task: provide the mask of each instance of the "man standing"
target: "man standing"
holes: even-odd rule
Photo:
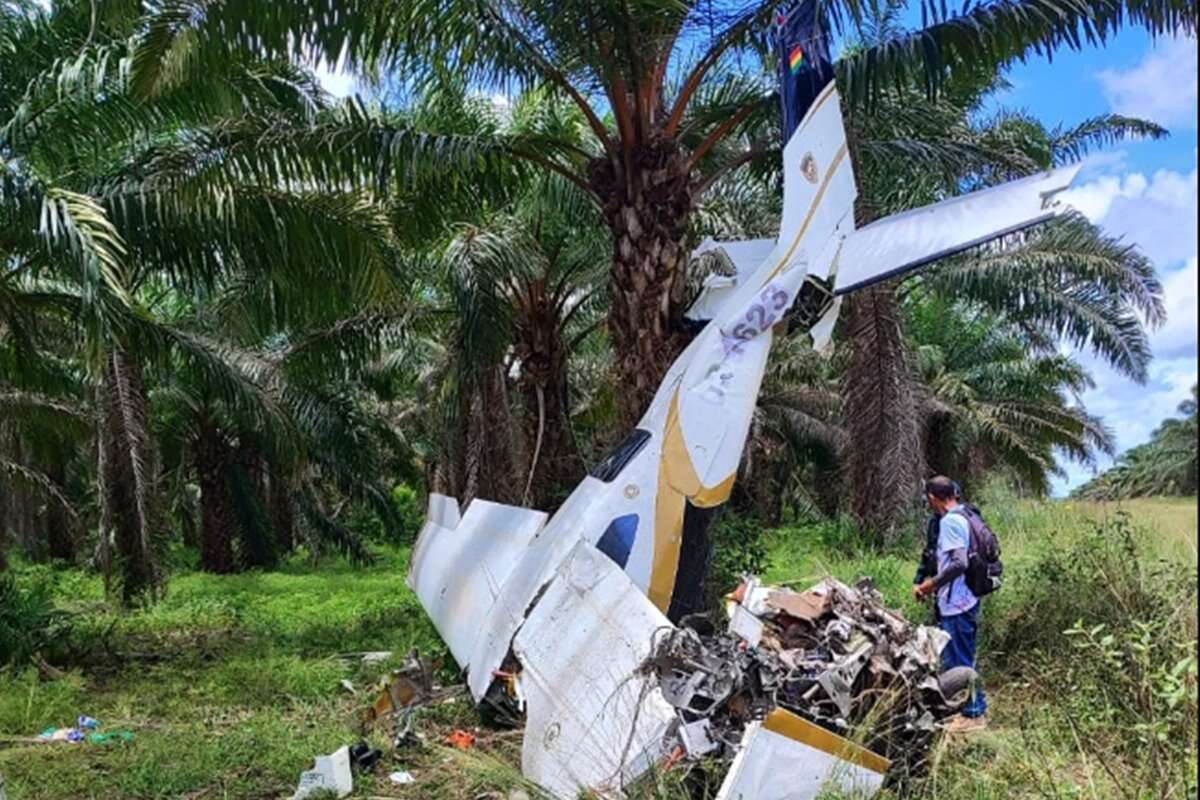
[[[921,584],[927,579],[936,575],[938,571],[937,546],[940,530],[941,514],[934,512],[929,517],[926,523],[924,545],[913,581],[913,589],[914,597],[918,600],[923,599]],[[955,499],[962,503],[961,491],[955,482]],[[934,609],[934,618],[935,624],[937,619],[936,603]]]
[[[979,622],[980,602],[967,585],[966,577],[971,541],[970,524],[967,518],[967,509],[959,502],[955,483],[945,476],[937,476],[927,481],[925,487],[927,499],[935,514],[939,516],[937,544],[937,573],[918,584],[913,591],[922,599],[936,592],[939,625],[951,637],[942,655],[944,669],[961,666],[976,667],[976,642]],[[982,686],[977,685],[972,699],[963,709],[961,717],[951,720],[946,730],[962,732],[986,728],[987,702]]]

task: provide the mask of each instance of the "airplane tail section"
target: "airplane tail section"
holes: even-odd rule
[[[809,274],[824,279],[816,265],[828,261],[820,249],[834,238],[834,230],[852,230],[854,204],[857,192],[829,50],[828,32],[823,29],[817,0],[801,0],[777,17],[775,34],[778,53],[783,126],[783,211],[769,275],[800,262],[808,265]]]
[[[834,80],[834,75],[827,34],[821,28],[817,3],[812,0],[804,0],[793,5],[790,10],[781,11],[776,18],[776,37],[779,61],[779,75],[782,104],[782,141],[786,143],[790,140],[809,110]]]

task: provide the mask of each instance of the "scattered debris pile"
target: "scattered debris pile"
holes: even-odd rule
[[[775,708],[784,708],[839,735],[860,740],[866,747],[893,762],[893,771],[908,775],[921,767],[939,722],[964,703],[975,674],[967,668],[939,674],[940,653],[949,637],[937,628],[915,625],[883,605],[881,595],[866,578],[853,587],[828,578],[803,593],[764,585],[751,577],[730,597],[728,629],[720,631],[705,617],[688,618],[681,627],[659,630],[643,669],[678,715],[674,733],[680,753],[692,758],[708,756],[733,758],[748,723],[765,718]]]

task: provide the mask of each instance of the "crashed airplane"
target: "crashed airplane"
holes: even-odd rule
[[[828,345],[844,295],[1047,220],[1063,210],[1053,198],[1069,186],[1078,168],[1055,170],[854,227],[856,190],[826,36],[819,30],[815,0],[806,0],[777,21],[784,136],[784,208],[777,239],[703,243],[695,254],[711,252],[728,261],[734,275],[711,275],[685,316],[704,326],[673,364],[637,427],[579,485],[554,515],[476,499],[462,511],[454,498],[431,494],[428,516],[413,553],[409,581],[460,667],[476,702],[498,693],[517,698],[526,713],[522,766],[526,776],[558,798],[575,798],[583,789],[616,798],[625,784],[667,757],[665,740],[677,716],[658,688],[646,692],[633,677],[648,658],[655,634],[681,615],[680,598],[694,594],[713,513],[730,496],[774,335],[806,328],[818,349]],[[814,798],[825,781],[874,791],[882,782],[887,760],[780,708],[748,727],[719,798]],[[805,775],[782,781],[770,765],[784,755]]]

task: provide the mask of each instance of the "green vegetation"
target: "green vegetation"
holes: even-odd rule
[[[126,606],[154,600],[171,577],[170,553],[183,544],[214,574],[267,567],[299,548],[365,560],[367,542],[402,527],[391,484],[552,508],[636,417],[691,331],[681,318],[711,263],[687,258],[702,238],[772,235],[781,189],[776,76],[763,48],[774,5],[517,3],[503,11],[469,0],[295,0],[255,3],[12,0],[0,6],[0,333],[0,567],[11,542],[27,559],[94,563]],[[900,529],[922,475],[949,471],[970,487],[1000,468],[1018,475],[1027,494],[1043,493],[1059,453],[1084,462],[1111,444],[1106,429],[1073,399],[1090,377],[1056,348],[1064,340],[1092,350],[1121,373],[1143,380],[1150,357],[1146,331],[1163,317],[1161,287],[1146,256],[1074,215],[849,300],[831,359],[813,359],[803,341],[780,342],[743,469],[762,475],[736,505],[775,525],[796,506],[850,516],[883,538]],[[1128,24],[1156,33],[1196,29],[1195,6],[1171,1],[1066,5],[1050,0],[951,10],[926,3],[924,31],[902,29],[902,5],[845,1],[822,5],[828,26],[849,44],[836,65],[858,184],[858,219],[870,219],[1071,162],[1120,140],[1166,136],[1154,122],[1110,115],[1052,126],[1017,111],[988,112],[1005,85],[1004,68],[1029,54],[1100,43]],[[321,90],[312,67],[342,61],[361,78],[365,96],[339,102]],[[503,104],[485,99],[498,84],[512,92]]]
[[[7,670],[0,679],[0,770],[7,779],[10,797],[179,797],[205,787],[231,797],[276,796],[288,793],[313,756],[358,740],[363,697],[353,697],[338,684],[345,678],[364,688],[374,674],[400,662],[414,646],[435,657],[442,652],[435,632],[403,581],[406,551],[385,551],[373,566],[363,570],[341,561],[329,561],[316,570],[299,558],[277,571],[227,576],[180,574],[166,597],[155,606],[124,615],[106,604],[100,579],[72,570],[26,566],[16,568],[17,586],[49,586],[72,628],[67,639],[58,643],[58,663],[84,665],[43,680],[34,667]],[[136,739],[130,745],[14,745],[8,737],[33,736],[50,726],[66,727],[84,712],[101,720],[105,729],[134,731]],[[354,653],[388,649],[397,657],[366,672]]]
[[[1111,500],[1155,496],[1195,496],[1198,488],[1197,474],[1198,438],[1200,434],[1198,423],[1197,386],[1192,386],[1191,398],[1180,403],[1178,410],[1182,417],[1166,419],[1153,433],[1150,440],[1121,454],[1115,465],[1073,492],[1074,497],[1093,500]]]
[[[15,568],[17,587],[46,586],[70,628],[53,652],[62,672],[42,678],[32,666],[0,672],[0,768],[14,800],[73,797],[118,798],[285,796],[314,755],[358,740],[369,693],[351,694],[339,685],[345,679],[361,690],[414,646],[443,662],[442,679],[452,680],[452,664],[403,581],[407,551],[385,549],[368,569],[331,561],[315,568],[296,559],[274,571],[228,576],[181,573],[164,599],[152,607],[124,614],[106,604],[100,580],[75,570],[22,565]],[[1179,550],[1184,534],[1170,526],[1180,503],[1159,503],[1134,516],[1110,509],[1107,521],[1094,519],[1091,507],[987,497],[988,517],[1003,537],[1009,579],[1003,591],[988,601],[981,659],[993,705],[993,726],[977,739],[941,742],[933,774],[919,797],[1186,797],[1196,781],[1196,558]],[[478,748],[463,754],[438,745],[449,730],[480,724],[462,699],[426,711],[419,724],[430,746],[390,752],[375,779],[361,779],[356,795],[466,800],[484,792],[524,786],[519,773],[519,735],[482,729]],[[891,604],[918,620],[929,613],[910,597],[916,538],[882,551],[867,544],[848,523],[822,522],[777,529],[765,537],[769,580],[807,582],[828,573],[850,581],[871,574]],[[128,745],[40,745],[12,740],[71,722],[83,712],[101,719],[107,728],[134,730],[136,739]],[[681,799],[691,776],[665,775],[643,796],[648,800]],[[383,776],[392,769],[409,769],[419,781],[412,787],[392,787]],[[386,649],[396,653],[389,663],[364,667],[355,653]],[[376,731],[371,741],[387,745],[386,735]]]
[[[628,428],[694,331],[682,318],[704,277],[729,265],[688,256],[699,241],[775,235],[782,189],[775,66],[765,47],[777,3],[418,0],[5,0],[0,3],[0,767],[11,797],[283,797],[314,755],[360,738],[366,686],[390,665],[363,665],[354,652],[419,648],[454,667],[402,579],[429,490],[552,509]],[[1112,449],[1110,431],[1076,399],[1092,378],[1059,344],[1088,348],[1120,374],[1144,381],[1151,358],[1148,330],[1163,320],[1162,286],[1144,253],[1068,215],[848,299],[829,354],[814,354],[805,336],[777,337],[730,507],[716,530],[710,601],[744,570],[787,581],[872,574],[893,604],[921,615],[909,593],[918,483],[931,472],[954,474],[972,496],[1002,478],[1017,489],[990,504],[1013,576],[989,610],[986,666],[1000,710],[997,729],[970,747],[947,743],[926,794],[1109,796],[1152,782],[1168,797],[1195,783],[1195,663],[1181,654],[1195,643],[1195,506],[1139,499],[1124,518],[1102,503],[1040,503],[1062,456],[1084,462]],[[904,2],[823,1],[824,24],[847,44],[836,65],[862,222],[1068,163],[1121,140],[1167,136],[1154,122],[1111,115],[1054,125],[996,106],[1007,67],[1024,58],[1103,43],[1127,25],[1158,35],[1196,33],[1197,4],[1178,0],[1005,0],[960,8],[922,1],[923,30],[903,30]],[[520,783],[517,736],[490,731],[466,754],[437,747],[446,729],[477,723],[473,709],[456,699],[425,713],[430,746],[388,756],[419,775],[411,790],[364,779],[364,792],[450,800]],[[1095,500],[1196,492],[1195,402],[1080,495]],[[131,744],[47,746],[26,739],[85,713],[137,735]],[[363,95],[339,101],[322,90],[314,69],[337,62],[354,72]],[[676,797],[698,777],[675,772],[651,779],[645,797]]]

